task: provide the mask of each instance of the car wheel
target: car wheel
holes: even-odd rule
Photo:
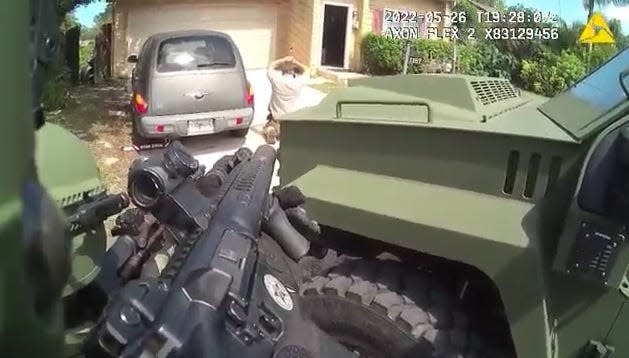
[[[141,146],[151,144],[151,142],[149,139],[142,136],[137,129],[137,125],[134,120],[133,122],[132,120],[132,131],[131,136],[132,144],[135,146]]]
[[[473,322],[460,308],[455,295],[446,293],[439,284],[426,275],[417,271],[410,273],[397,262],[389,260],[357,260],[350,269],[340,270],[334,269],[327,276],[315,276],[300,287],[300,303],[306,317],[310,318],[324,331],[361,357],[412,357],[416,358],[449,357],[493,357],[507,358],[514,357],[501,341],[496,342],[490,334],[483,334],[486,321]]]
[[[244,137],[248,134],[249,130],[249,128],[243,128],[245,129],[241,129],[230,131],[230,133],[231,135],[237,137]]]

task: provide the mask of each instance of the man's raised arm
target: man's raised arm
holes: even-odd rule
[[[296,60],[291,56],[288,56],[278,59],[275,60],[270,63],[267,69],[269,71],[274,70],[277,66],[279,64],[283,62],[290,61],[294,62]]]
[[[297,59],[293,58],[292,57],[292,62],[301,67],[304,72],[306,71],[307,67],[306,65],[298,61]]]

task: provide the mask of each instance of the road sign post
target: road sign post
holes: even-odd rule
[[[406,45],[405,56],[403,67],[403,74],[405,74],[406,76],[408,69],[408,65],[410,57],[410,49],[411,45],[410,41],[407,41]]]

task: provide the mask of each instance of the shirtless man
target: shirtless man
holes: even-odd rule
[[[272,92],[267,119],[267,123],[264,127],[263,131],[265,139],[268,144],[273,144],[279,139],[280,129],[279,119],[285,114],[296,110],[296,102],[305,84],[306,76],[306,66],[298,62],[291,55],[272,62],[268,67],[267,71],[267,75],[272,87]]]

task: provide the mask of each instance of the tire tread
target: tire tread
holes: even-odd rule
[[[341,299],[358,304],[379,316],[386,317],[389,322],[403,331],[409,338],[417,343],[422,340],[429,342],[433,349],[433,357],[481,357],[490,356],[486,341],[481,339],[482,335],[478,327],[471,324],[471,320],[459,307],[455,296],[450,294],[426,273],[415,270],[407,270],[398,262],[393,261],[355,260],[349,266],[342,264],[334,268],[324,276],[315,276],[301,285],[299,294],[304,297],[302,304],[308,304],[308,299]],[[513,355],[505,354],[502,357],[510,357]]]

